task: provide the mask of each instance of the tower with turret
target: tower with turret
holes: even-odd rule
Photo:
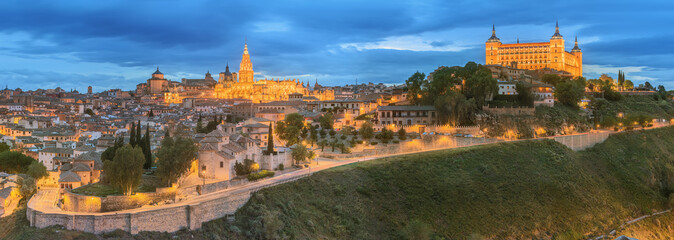
[[[247,42],[244,47],[244,51],[242,57],[241,64],[240,62],[239,78],[239,82],[242,83],[253,83],[254,81],[254,74],[252,62],[251,62],[247,46]]]

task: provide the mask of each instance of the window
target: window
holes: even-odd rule
[[[224,168],[224,164],[221,160],[220,164],[220,168]]]

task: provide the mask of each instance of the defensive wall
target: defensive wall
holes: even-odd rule
[[[183,229],[195,230],[201,227],[202,223],[234,214],[236,210],[247,202],[253,192],[263,188],[299,179],[309,174],[294,176],[277,182],[252,188],[244,188],[230,192],[225,196],[204,196],[204,200],[194,203],[187,201],[183,203],[178,203],[171,207],[163,206],[126,210],[104,213],[56,212],[42,212],[34,209],[34,198],[29,202],[26,214],[31,226],[41,228],[56,225],[61,225],[68,229],[98,234],[119,229],[135,234],[145,231],[174,232]]]

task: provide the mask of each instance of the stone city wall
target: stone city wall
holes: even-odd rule
[[[29,202],[26,214],[31,226],[41,228],[56,225],[61,225],[70,230],[75,230],[98,234],[119,229],[135,234],[144,231],[175,232],[181,229],[195,230],[201,227],[202,223],[234,214],[236,210],[247,202],[253,192],[263,188],[299,179],[308,175],[308,174],[291,177],[282,181],[276,182],[250,189],[234,191],[223,197],[206,200],[192,204],[177,204],[173,206],[162,206],[103,213],[75,213],[69,212],[49,213],[33,210],[34,198]]]
[[[137,208],[146,205],[166,201],[174,201],[176,194],[175,188],[157,188],[155,192],[137,193],[131,196],[117,196],[113,195],[104,197],[100,197],[76,194],[69,192],[64,193],[63,201],[61,206],[64,211],[77,212],[87,212],[91,213],[98,212],[106,212]]]

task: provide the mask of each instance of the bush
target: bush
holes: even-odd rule
[[[284,169],[284,165],[282,163],[278,165],[278,169],[281,171],[285,170]]]
[[[363,144],[363,141],[362,140],[358,140],[354,142],[356,142],[356,144]]]
[[[379,143],[377,142],[372,142],[369,144],[373,145],[377,145]]]
[[[396,144],[400,143],[399,142],[398,140],[393,140],[392,142]]]
[[[344,140],[347,138],[345,135],[340,136],[341,139]]]
[[[247,176],[247,178],[249,181],[253,181],[264,178],[274,176],[275,172],[271,171],[263,170],[257,173],[252,173]]]
[[[334,137],[336,133],[336,131],[332,129],[331,128],[329,132],[328,132],[331,137]]]

